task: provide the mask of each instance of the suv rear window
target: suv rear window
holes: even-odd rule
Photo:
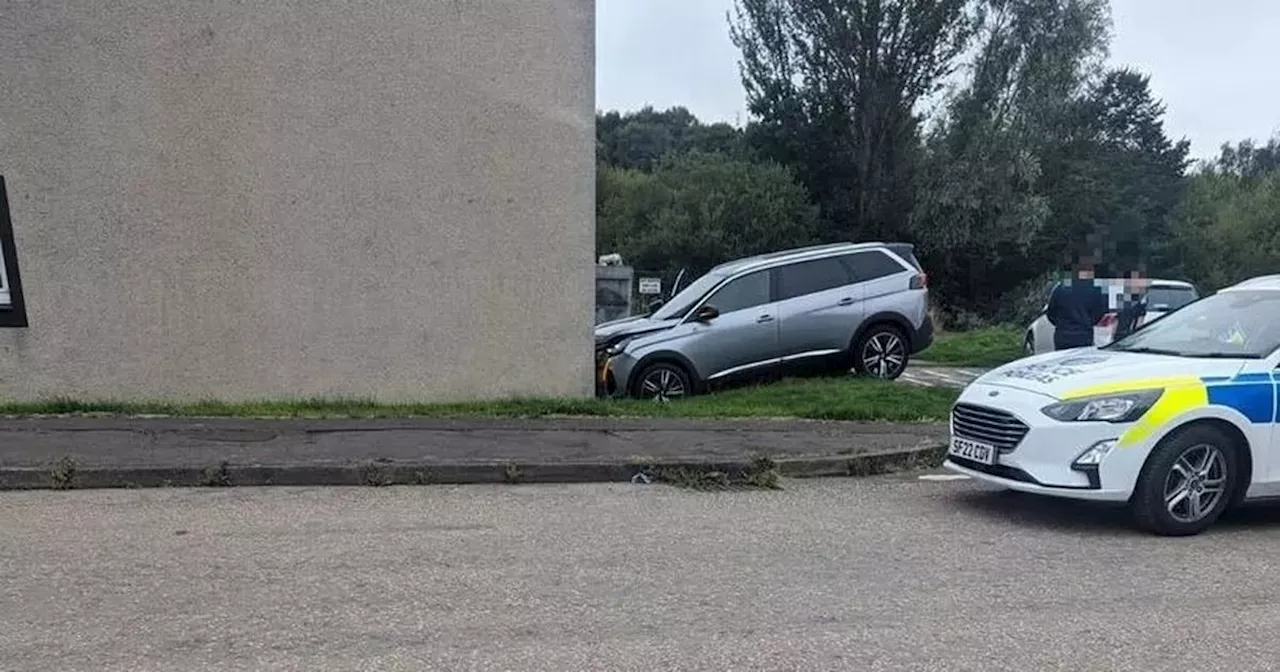
[[[851,278],[848,271],[842,263],[835,258],[829,257],[785,266],[776,269],[778,276],[778,300],[785,300],[819,292],[850,284]]]
[[[891,251],[905,260],[913,266],[918,271],[923,272],[923,268],[917,257],[914,254],[912,245],[906,244],[889,244],[885,246]]]
[[[843,258],[850,268],[857,281],[862,282],[876,279],[903,272],[907,270],[901,264],[882,252],[876,251],[867,251],[847,255]]]

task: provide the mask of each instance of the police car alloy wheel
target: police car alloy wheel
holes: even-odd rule
[[[1133,514],[1141,527],[1158,534],[1176,536],[1197,534],[1212,525],[1229,505],[1236,484],[1238,469],[1237,447],[1232,437],[1211,425],[1192,425],[1161,442],[1153,452],[1137,484],[1132,503]]]

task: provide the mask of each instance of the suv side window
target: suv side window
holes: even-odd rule
[[[907,270],[903,265],[880,251],[866,251],[845,256],[844,258],[858,282],[865,282],[896,274]]]
[[[838,259],[831,257],[782,266],[776,269],[778,276],[778,300],[780,301],[824,291],[849,284],[853,281],[848,270]]]
[[[714,306],[722,315],[732,312],[756,307],[770,302],[770,278],[769,271],[765,270],[749,274],[733,280],[715,291],[704,304]]]

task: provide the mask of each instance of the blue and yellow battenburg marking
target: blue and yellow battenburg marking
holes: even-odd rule
[[[1077,388],[1064,395],[1064,399],[1074,399],[1098,395],[1113,394],[1160,388],[1164,389],[1162,396],[1142,418],[1119,437],[1118,446],[1134,445],[1150,437],[1170,420],[1194,409],[1212,405],[1232,408],[1257,425],[1275,423],[1279,414],[1277,388],[1280,384],[1280,375],[1274,376],[1269,373],[1245,373],[1234,376],[1195,376],[1185,375],[1136,379]]]

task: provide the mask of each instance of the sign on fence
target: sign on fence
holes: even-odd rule
[[[643,277],[638,279],[638,291],[640,294],[651,295],[661,294],[661,278]]]

